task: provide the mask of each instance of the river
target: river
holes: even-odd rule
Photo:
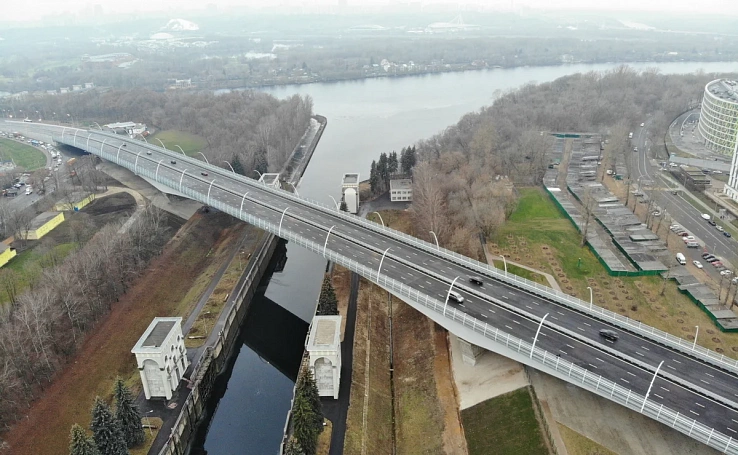
[[[465,114],[492,103],[497,90],[509,90],[530,82],[547,82],[563,76],[580,72],[605,71],[614,68],[619,64],[580,65],[526,67],[396,78],[382,78],[342,82],[270,87],[262,90],[279,98],[295,94],[310,95],[314,101],[314,111],[328,118],[328,125],[298,188],[301,196],[332,204],[329,194],[339,200],[342,174],[348,172],[359,172],[363,180],[367,178],[370,164],[382,152],[399,151],[403,147],[433,135],[456,122]],[[280,370],[263,361],[250,347],[243,345],[235,357],[231,376],[221,384],[217,396],[221,396],[202,444],[209,455],[252,454],[273,454],[278,452],[293,385]],[[287,245],[288,259],[283,271],[273,274],[264,295],[303,320],[309,322],[320,289],[325,260],[297,246]],[[656,67],[664,74],[683,74],[701,70],[705,72],[738,72],[738,62],[699,63],[682,62],[657,64],[630,64],[636,71]],[[273,330],[281,330],[276,324]]]

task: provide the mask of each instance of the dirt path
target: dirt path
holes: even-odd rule
[[[86,338],[76,354],[28,411],[26,418],[5,435],[13,455],[68,454],[68,431],[74,422],[86,427],[89,422],[89,410],[95,396],[109,397],[114,378],[118,375],[128,378],[136,376],[135,360],[129,351],[154,316],[186,314],[186,304],[183,300],[191,285],[206,268],[228,250],[229,241],[228,230],[223,230],[222,223],[213,222],[213,218],[197,214],[179,230],[165,248],[163,253],[152,261],[146,271],[120,300],[114,304],[111,311]]]

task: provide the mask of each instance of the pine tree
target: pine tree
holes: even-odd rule
[[[305,455],[316,455],[318,432],[315,426],[315,415],[310,404],[305,396],[297,393],[293,405],[292,424],[293,422],[293,434],[302,448]]]
[[[389,155],[387,165],[388,173],[390,176],[393,174],[397,173],[398,169],[398,156],[396,152],[392,151]]]
[[[372,194],[376,194],[380,191],[379,184],[379,176],[377,170],[377,165],[376,160],[373,160],[371,164],[370,173],[370,186]]]
[[[340,205],[340,210],[346,212],[348,212],[348,206],[345,200],[342,199]]]
[[[284,455],[306,455],[300,444],[294,436],[291,436],[288,441],[285,448]]]
[[[118,377],[115,382],[114,395],[116,405],[115,416],[121,427],[127,447],[130,448],[143,443],[145,439],[145,435],[141,421],[141,415],[137,406],[133,401],[130,390],[124,383],[122,379]]]
[[[403,148],[400,159],[401,172],[404,174],[411,174],[412,170],[416,163],[416,150],[415,145],[411,147]]]
[[[297,394],[305,397],[309,403],[314,415],[313,423],[319,435],[323,430],[323,423],[324,417],[322,411],[322,406],[319,394],[311,369],[303,369],[298,380]]]
[[[245,175],[243,165],[239,159],[236,155],[234,155],[232,160],[230,163],[232,167],[234,172],[241,175]]]
[[[327,274],[324,278],[322,285],[318,303],[317,314],[322,316],[327,315],[338,315],[338,304],[336,295],[329,276]]]
[[[70,444],[69,451],[70,455],[100,455],[94,440],[90,437],[88,437],[84,429],[79,424],[74,424],[71,429],[70,436]]]
[[[95,400],[92,411],[92,417],[90,427],[93,433],[93,437],[96,445],[100,453],[104,455],[128,455],[125,440],[119,423],[115,418],[106,402],[98,396]]]
[[[379,160],[377,164],[377,173],[379,177],[381,191],[383,192],[387,189],[389,181],[388,176],[388,158],[386,153],[381,153]]]

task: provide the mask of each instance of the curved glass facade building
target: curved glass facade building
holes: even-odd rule
[[[721,154],[733,156],[736,145],[736,135],[738,131],[738,82],[724,79],[719,79],[708,83],[705,87],[698,128],[707,148]]]

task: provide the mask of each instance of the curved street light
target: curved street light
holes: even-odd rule
[[[439,244],[438,239],[435,232],[433,231],[429,231],[433,236],[435,240],[436,245],[438,250],[440,250],[440,248]]]
[[[254,172],[256,172],[259,176],[259,180],[261,180],[263,175],[262,173],[255,169],[254,168]]]
[[[101,127],[97,122],[92,122],[96,125],[97,125],[101,132],[102,131],[103,131]]]
[[[159,142],[164,149],[167,150],[165,146],[162,141],[158,138],[154,138],[158,141],[159,141]]]
[[[209,162],[206,156],[201,152],[196,152],[199,154],[204,158],[207,164],[209,164]]]
[[[378,213],[380,212],[375,212],[377,211],[371,213],[376,214],[378,215],[376,216],[378,216],[383,227],[385,227],[385,222],[384,224],[382,217],[381,218],[381,214]]]
[[[174,146],[180,149],[181,153],[186,156],[185,152],[182,149],[179,145],[175,144]]]
[[[293,189],[296,196],[299,197],[300,197],[295,185],[291,182],[285,182],[290,185],[291,185]]]
[[[329,195],[329,196],[333,201],[336,207],[337,212],[339,209],[340,211],[340,207],[339,205],[335,199],[332,195]]]
[[[455,283],[460,277],[458,275],[452,282],[449,288],[446,299],[445,298],[443,314],[445,318],[446,309],[451,292]]]
[[[235,171],[231,164],[230,163],[230,162],[224,160],[224,163],[228,164],[228,165],[233,173],[235,173]]]

